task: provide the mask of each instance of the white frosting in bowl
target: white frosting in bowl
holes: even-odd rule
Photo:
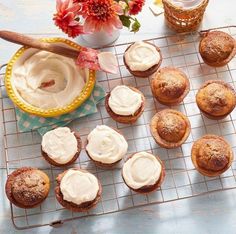
[[[113,129],[105,125],[100,125],[95,128],[95,129],[91,131],[87,138],[88,142],[86,149],[90,157],[95,161],[108,164],[114,163],[122,159],[125,155],[127,153],[128,145],[124,137],[116,131]]]
[[[78,143],[76,138],[73,132],[67,127],[59,127],[44,134],[42,138],[42,150],[54,161],[60,164],[65,164],[71,160],[75,155],[77,153],[78,147],[77,148]]]
[[[69,202],[73,202],[75,204],[79,205],[85,202],[93,201],[97,196],[97,194],[99,190],[99,186],[97,178],[92,174],[87,172],[83,172],[79,170],[69,169],[65,174],[62,179],[60,183],[60,189],[63,196],[63,199]]]
[[[196,7],[200,5],[203,1],[204,0],[168,0],[174,5],[180,7],[184,9],[191,9]]]
[[[115,114],[125,116],[134,115],[137,110],[141,107],[143,101],[142,99],[142,95],[139,93],[133,90],[127,86],[123,85],[119,86],[117,86],[110,92],[110,96],[108,102],[108,104],[111,109]]]
[[[147,186],[156,184],[160,177],[162,169],[162,167],[160,163],[155,156],[149,153],[145,152],[140,152],[135,154],[132,157],[126,161],[123,167],[122,173],[126,184],[130,187],[134,189],[138,189]]]
[[[124,56],[125,56],[125,61],[129,68],[133,71],[145,71],[157,64],[159,63],[161,58],[159,53],[154,45],[140,41],[141,42],[136,42],[129,47]]]
[[[48,109],[64,107],[73,102],[80,94],[88,78],[89,70],[78,68],[73,59],[43,51],[36,52],[29,56],[23,61],[14,65],[11,80],[13,88],[20,99],[30,105],[44,109]]]

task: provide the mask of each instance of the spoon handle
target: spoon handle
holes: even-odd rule
[[[80,51],[66,47],[64,47],[60,45],[52,43],[44,42],[34,38],[18,33],[4,30],[0,30],[0,38],[1,38],[8,41],[13,43],[22,45],[27,46],[38,49],[51,52],[57,54],[61,55],[75,59],[78,57]]]

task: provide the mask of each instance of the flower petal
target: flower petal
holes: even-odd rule
[[[123,26],[122,23],[118,17],[113,17],[111,20],[112,24],[113,22],[114,27],[119,28],[117,29],[122,29]]]
[[[85,20],[84,27],[84,31],[88,33],[94,32],[95,30],[96,21],[94,21],[92,17],[87,17]]]
[[[107,24],[103,24],[103,30],[109,34],[111,35],[114,29],[112,22],[110,20],[105,23]]]

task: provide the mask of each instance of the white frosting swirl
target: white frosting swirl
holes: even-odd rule
[[[133,71],[145,71],[152,67],[153,66],[159,63],[160,59],[160,54],[157,50],[155,46],[141,41],[140,42],[136,42],[130,46],[128,50],[125,53],[125,61],[129,68]]]
[[[75,204],[79,205],[85,202],[93,201],[97,196],[97,194],[99,190],[99,186],[97,178],[92,174],[91,173],[79,171],[80,170],[69,169],[65,174],[62,179],[60,183],[60,188],[61,192],[63,195],[63,199],[69,202],[73,202]]]
[[[84,86],[90,72],[86,69],[79,69],[73,59],[51,53],[44,51],[40,51],[27,58],[22,64],[14,65],[12,76],[12,85],[21,100],[36,107],[47,109],[63,107],[73,102],[76,97],[78,97]]]
[[[90,157],[94,160],[103,163],[108,163],[106,164],[114,163],[122,159],[127,152],[128,146],[127,142],[123,136],[113,129],[105,125],[99,125],[93,130],[92,130],[88,136],[88,143],[86,147],[86,151],[87,150]]]
[[[119,86],[117,86],[111,91],[110,96],[108,102],[108,104],[112,111],[116,114],[124,116],[134,115],[137,110],[141,107],[143,101],[142,99],[142,95],[139,93],[133,90],[127,86],[123,85]]]
[[[204,0],[168,0],[174,5],[180,7],[184,9],[189,9],[194,8],[200,5],[203,1]]]
[[[150,185],[154,185],[159,180],[161,173],[162,167],[160,163],[155,156],[149,153],[145,152],[141,152],[134,154],[131,158],[126,161],[123,167],[123,172],[122,170],[123,177],[125,181],[128,186],[134,189],[138,189],[142,187]]]
[[[60,164],[64,164],[68,162],[74,157],[77,152],[77,144],[78,146],[77,140],[73,132],[67,127],[59,127],[44,134],[42,138],[42,150],[54,161]]]

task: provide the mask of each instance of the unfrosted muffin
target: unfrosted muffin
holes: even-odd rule
[[[133,87],[123,85],[119,85],[114,88],[111,92],[107,94],[105,101],[105,106],[108,113],[111,117],[113,119],[118,122],[122,123],[131,124],[137,121],[138,118],[140,117],[144,110],[145,102],[145,98],[141,91]]]
[[[228,34],[224,32],[218,31],[210,31],[212,32],[205,33],[199,44],[199,51],[204,62],[209,65],[212,66],[217,67],[226,65],[235,55],[236,53],[236,42],[234,38]]]
[[[55,189],[55,194],[58,201],[62,206],[74,212],[83,212],[87,211],[92,208],[95,207],[101,198],[102,188],[100,183],[96,177],[92,174],[85,170],[77,168],[69,169],[58,175],[57,180],[57,185]]]
[[[149,76],[156,72],[159,67],[160,67],[162,60],[160,49],[152,43],[141,41],[132,44],[127,48],[124,54],[124,64],[131,74],[137,77],[141,77],[144,78]]]
[[[158,101],[159,102],[165,105],[176,105],[183,101],[183,100],[188,93],[189,92],[190,84],[188,79],[185,73],[179,69],[178,68],[170,67],[164,67],[159,70],[154,76],[151,81],[151,86],[152,92],[154,96]]]
[[[81,150],[82,144],[81,139],[79,133],[75,131],[71,131],[70,128],[66,127],[59,127],[55,129],[50,131],[49,131],[43,135],[41,147],[42,155],[50,164],[61,167],[62,166],[66,166],[72,164],[79,156]]]
[[[206,176],[217,176],[221,174],[227,170],[230,166],[234,158],[232,149],[230,145],[221,137],[214,135],[206,135],[199,139],[193,144],[192,149],[191,155],[192,161],[196,169],[202,174]]]
[[[6,182],[5,188],[7,197],[12,203],[18,207],[28,209],[26,208],[31,208],[35,207],[39,205],[47,198],[49,191],[50,187],[50,183],[49,178],[44,172],[36,168],[27,167],[23,167],[16,170],[9,175]]]
[[[152,135],[157,143],[161,146],[165,148],[175,148],[181,146],[187,139],[190,133],[190,123],[188,119],[185,115],[178,111],[170,109],[165,109],[156,113],[153,117],[150,124],[150,127]]]
[[[211,80],[206,82],[205,82],[199,90],[196,96],[196,102],[199,108],[205,116],[211,119],[222,119],[224,118],[232,112],[235,107],[236,103],[236,94],[232,86],[222,81],[216,80]]]
[[[122,170],[122,176],[124,180],[124,181],[129,188],[136,192],[143,193],[148,193],[153,191],[159,188],[161,185],[164,179],[165,175],[165,169],[163,164],[159,157],[147,152],[139,152],[130,156],[128,159],[124,164]]]
[[[97,127],[90,132],[87,138],[86,151],[91,160],[98,166],[102,167],[111,168],[125,156],[127,152],[128,148],[128,144],[123,135],[115,129],[109,127],[105,125],[98,125]]]

